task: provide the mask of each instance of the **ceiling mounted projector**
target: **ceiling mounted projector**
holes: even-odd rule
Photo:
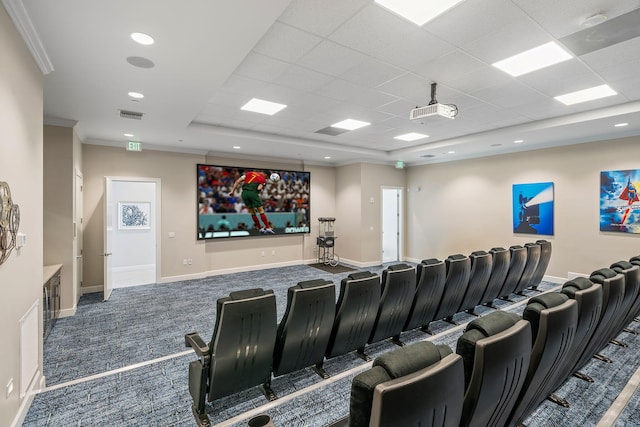
[[[431,100],[427,106],[414,108],[410,112],[410,120],[420,119],[433,116],[440,116],[452,119],[458,114],[458,107],[452,104],[442,104],[437,102],[436,97],[436,87],[437,83],[431,83]]]

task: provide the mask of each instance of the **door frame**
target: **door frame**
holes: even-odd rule
[[[108,249],[107,211],[110,203],[111,188],[106,188],[115,181],[120,182],[143,182],[155,184],[155,208],[153,212],[156,218],[155,237],[155,282],[158,283],[161,277],[161,226],[162,222],[161,213],[161,178],[140,177],[104,176],[104,206],[105,206],[103,227],[104,231],[104,238],[103,245],[104,249],[103,256],[105,257],[104,270],[104,281],[103,285],[104,291],[104,300],[107,301],[114,286],[109,286],[111,272],[109,271],[107,259]],[[117,221],[117,218],[112,218],[113,221]]]
[[[385,207],[385,192],[391,190],[395,190],[396,194],[397,210],[396,208],[397,222],[397,230],[394,231],[397,233],[396,246],[397,244],[397,260],[402,262],[404,255],[403,251],[404,239],[403,233],[404,225],[404,208],[403,210],[404,199],[403,195],[404,189],[403,187],[391,186],[382,186],[381,189],[381,232],[381,260],[384,264],[384,233],[389,231],[384,229]]]

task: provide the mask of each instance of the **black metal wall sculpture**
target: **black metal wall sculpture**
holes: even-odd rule
[[[0,265],[2,265],[10,255],[12,251],[16,246],[16,241],[19,227],[20,215],[19,206],[12,203],[10,188],[7,182],[0,182]]]

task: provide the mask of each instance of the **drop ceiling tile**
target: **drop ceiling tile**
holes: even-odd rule
[[[576,58],[539,70],[517,77],[519,81],[536,90],[550,97],[556,96],[559,94],[566,93],[592,86],[596,86],[602,83],[601,78]]]
[[[454,50],[444,55],[424,63],[415,69],[415,73],[432,81],[442,83],[446,83],[464,76],[486,67],[486,64],[469,55],[465,52],[460,50]]]
[[[370,1],[368,0],[351,0],[347,1],[341,0],[297,0],[292,2],[279,18],[279,21],[323,37],[328,36],[347,19]]]
[[[311,69],[317,71],[334,76],[337,76],[362,63],[367,57],[363,54],[352,49],[348,48],[327,40],[319,44],[303,57],[299,60],[298,64]]]
[[[331,76],[313,71],[299,66],[292,66],[274,82],[278,84],[287,87],[304,91],[313,91],[326,84],[332,79]]]
[[[254,48],[255,52],[290,63],[294,63],[300,59],[323,40],[316,36],[284,24],[276,22]]]
[[[422,105],[425,99],[430,101],[430,87],[431,81],[421,76],[411,73],[407,73],[393,80],[387,82],[375,88],[381,91],[397,97],[402,98],[412,103],[417,103],[417,105]]]
[[[537,91],[517,81],[513,80],[505,84],[483,89],[477,91],[471,92],[471,95],[493,105],[504,108],[513,108],[525,104],[544,100],[548,98]]]
[[[344,72],[339,77],[345,80],[367,87],[375,87],[400,76],[406,73],[406,71],[400,68],[374,58],[369,57],[361,63]]]
[[[406,100],[402,99],[398,99],[387,104],[377,107],[377,110],[391,115],[408,118],[410,111],[414,108],[428,104],[428,99],[426,99],[427,103],[421,104],[412,103]]]
[[[290,65],[289,63],[260,54],[259,53],[251,52],[234,72],[235,74],[253,79],[269,82],[272,81],[281,75]]]
[[[234,74],[235,75],[230,76],[223,86],[224,91],[241,95],[239,98],[249,96],[249,98],[240,105],[242,105],[256,95],[254,94],[266,86],[266,82]]]

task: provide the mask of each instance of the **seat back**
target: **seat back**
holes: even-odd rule
[[[611,265],[611,269],[625,276],[625,296],[622,309],[623,313],[622,312],[618,323],[618,331],[622,330],[625,327],[635,318],[640,310],[640,265],[634,265],[627,261],[622,260]]]
[[[426,259],[416,266],[416,290],[410,311],[403,329],[405,331],[428,325],[434,319],[438,305],[443,293],[446,276],[446,267],[444,261],[436,259]]]
[[[520,293],[533,285],[532,279],[540,259],[541,247],[538,243],[526,243],[525,246],[527,253],[526,263],[521,276],[513,292]]]
[[[243,291],[231,292],[229,297],[218,299],[217,304],[217,317],[210,348],[212,359],[209,380],[208,400],[211,401],[270,381],[273,359],[273,353],[277,327],[276,303],[273,291],[257,288]]]
[[[524,383],[530,360],[532,340],[530,323],[514,313],[497,311],[488,314],[469,323],[457,343],[456,351],[463,359],[466,389],[462,417],[460,426],[490,426],[501,427],[505,425]]]
[[[499,297],[508,297],[511,293],[515,292],[515,289],[519,281],[526,264],[527,258],[527,248],[519,245],[514,245],[509,248],[510,254],[510,265],[505,280],[499,293]]]
[[[459,312],[466,310],[471,310],[475,307],[480,304],[492,271],[492,255],[484,251],[475,251],[470,254],[470,271],[469,282],[463,299],[457,310]]]
[[[508,271],[510,263],[510,251],[500,247],[494,247],[489,252],[492,256],[492,271],[484,293],[481,300],[481,303],[491,303],[492,301],[500,296],[500,292]]]
[[[640,265],[640,255],[636,256],[635,256],[631,258],[630,258],[629,262],[634,265]]]
[[[335,286],[333,282],[322,279],[302,281],[288,290],[287,308],[278,328],[274,352],[273,374],[277,376],[305,368],[323,361],[335,317]]]
[[[469,282],[471,263],[470,258],[461,254],[456,254],[448,257],[445,261],[447,271],[444,289],[442,297],[434,320],[440,320],[454,315],[457,311],[462,301]]]
[[[414,297],[416,289],[416,273],[414,268],[405,264],[396,264],[389,267],[382,272],[382,292],[374,327],[368,342],[373,343],[387,338],[399,336],[402,331],[408,317]]]
[[[386,353],[375,360],[371,369],[358,375],[353,379],[351,393],[349,426],[356,427],[439,426],[458,427],[462,408],[464,389],[464,383],[462,359],[446,345],[437,346],[430,342],[423,341]]]
[[[548,267],[550,261],[552,250],[551,246],[551,242],[544,240],[537,240],[536,243],[540,245],[540,258],[535,271],[531,278],[530,282],[533,289],[537,289],[538,286],[541,282]]]
[[[330,358],[359,349],[365,346],[373,328],[380,300],[381,292],[380,276],[367,271],[353,273],[342,279],[339,298],[336,307],[336,313],[325,356]]]
[[[573,343],[569,354],[563,363],[563,366],[556,382],[554,389],[560,386],[565,379],[573,372],[577,362],[584,351],[597,327],[600,317],[602,309],[602,297],[603,293],[602,286],[583,277],[578,277],[565,283],[562,288],[561,292],[577,302],[578,310],[578,319],[576,331]]]
[[[510,419],[509,425],[521,423],[551,392],[562,367],[561,361],[568,356],[574,339],[578,317],[577,301],[570,299],[562,293],[550,292],[530,299],[523,313],[523,318],[531,323],[533,342],[530,363],[525,382]]]

